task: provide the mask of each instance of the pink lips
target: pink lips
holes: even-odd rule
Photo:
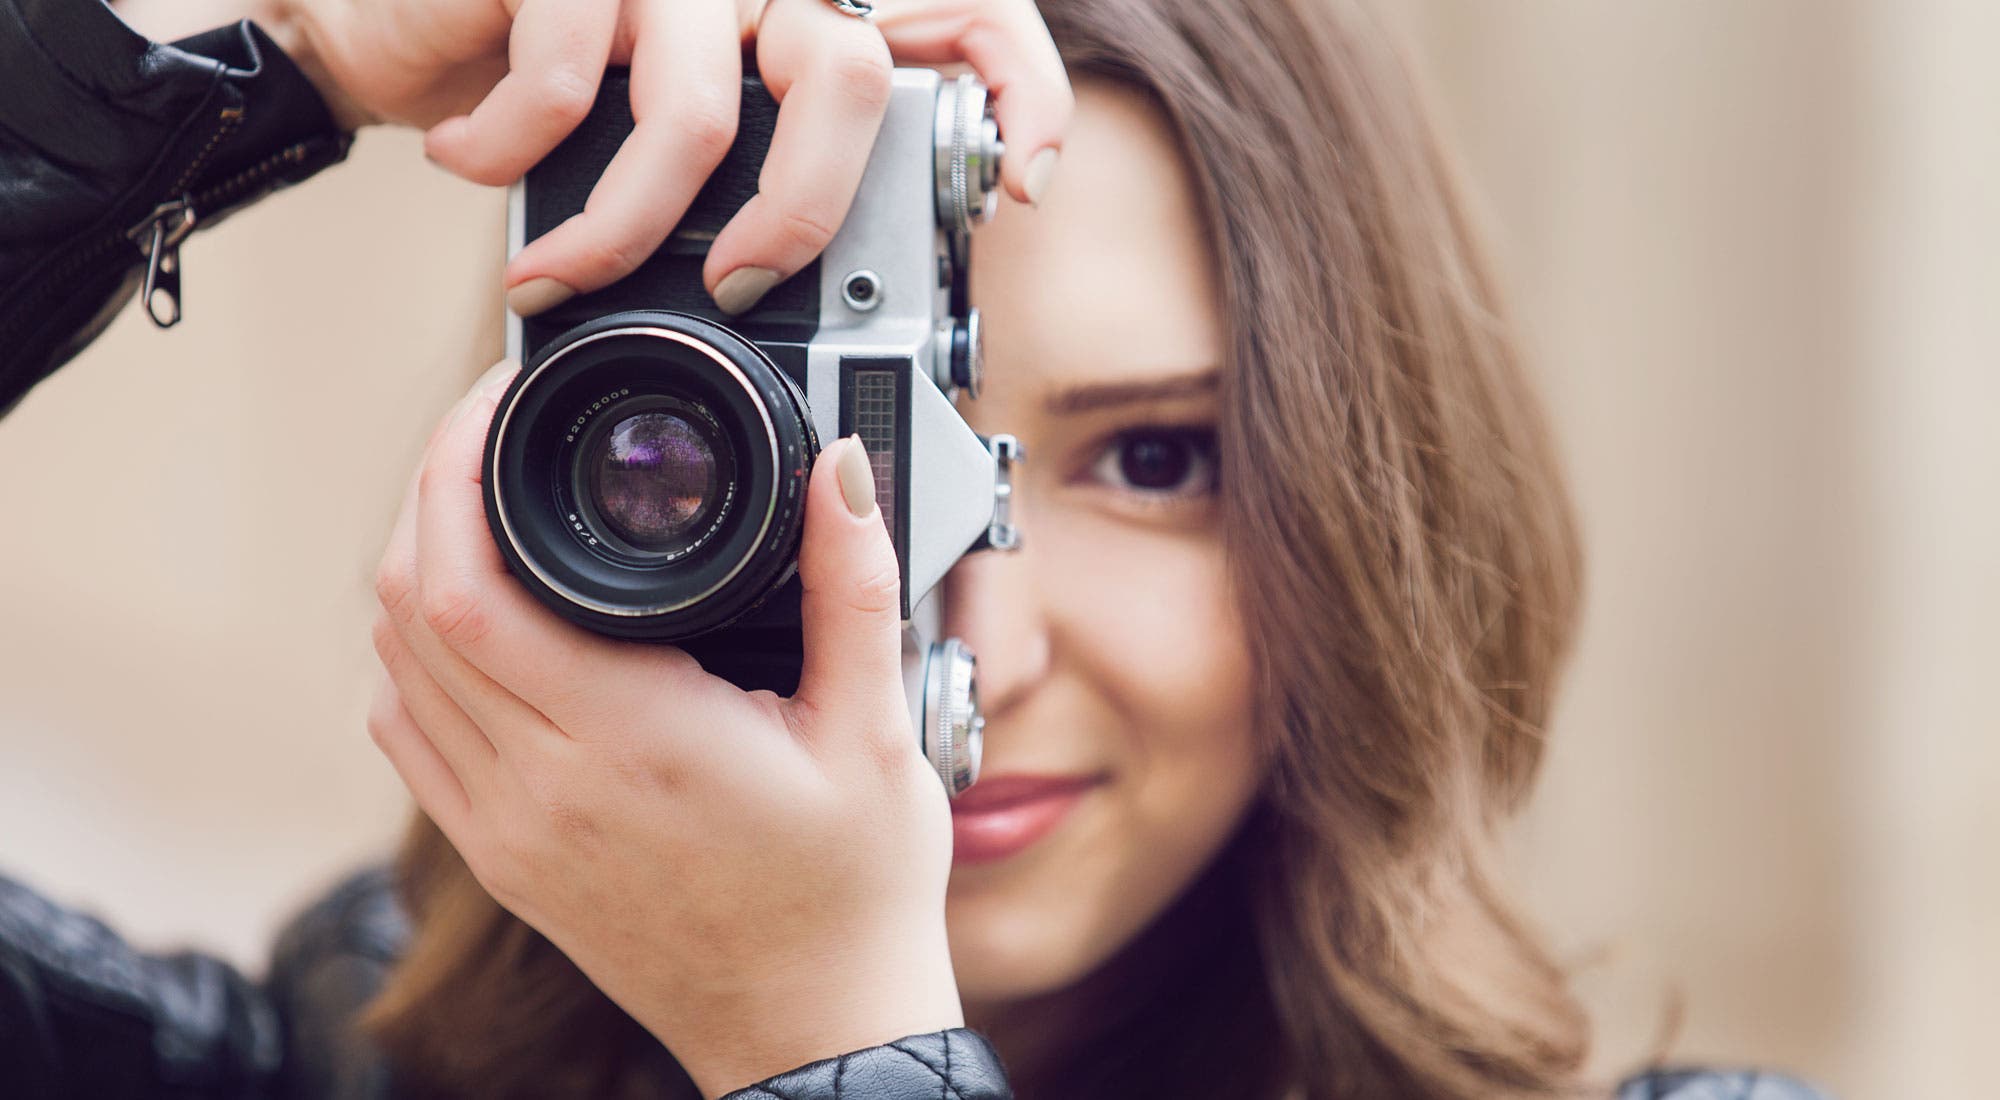
[[[1056,827],[1085,791],[1101,782],[1103,777],[1046,777],[1014,775],[983,778],[953,801],[954,864],[995,862],[1019,853]]]

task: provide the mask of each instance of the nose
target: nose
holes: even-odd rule
[[[977,658],[977,682],[982,710],[990,721],[999,720],[1033,693],[1048,673],[1051,661],[1051,644],[1041,596],[1035,581],[1032,542],[1013,552],[978,552],[960,561],[946,577],[941,591],[944,633],[962,638]]]

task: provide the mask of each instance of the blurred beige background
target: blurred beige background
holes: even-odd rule
[[[1846,1097],[1979,1096],[1992,1088],[1982,1043],[2000,1016],[2000,954],[1988,915],[2000,904],[1999,726],[1984,690],[2000,672],[2000,212],[2000,8],[1970,0],[1425,0],[1396,5],[1479,196],[1567,449],[1592,554],[1590,613],[1541,793],[1517,837],[1523,884],[1599,1012],[1601,1065],[1612,1072],[1645,1054],[1677,997],[1685,1010],[1676,1056],[1780,1065],[1810,1074]],[[198,238],[185,250],[187,322],[165,335],[132,314],[0,427],[0,867],[154,945],[199,944],[256,968],[278,922],[332,876],[392,844],[406,800],[364,733],[372,563],[425,430],[471,374],[501,228],[502,198],[431,170],[412,135],[369,133],[350,164]]]

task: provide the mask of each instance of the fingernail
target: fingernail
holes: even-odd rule
[[[477,389],[462,396],[454,403],[437,434],[437,439],[441,439],[450,432],[463,417],[473,403]]]
[[[852,514],[857,517],[866,517],[874,513],[876,506],[874,474],[864,445],[857,434],[842,442],[850,444],[842,449],[836,460],[836,471],[843,497]]]
[[[481,397],[491,396],[497,398],[504,385],[500,382],[518,367],[513,360],[503,360],[487,370],[477,381],[472,388],[456,402],[449,413],[439,434],[449,432],[464,416]]]
[[[544,312],[574,297],[576,293],[574,289],[551,277],[537,277],[515,287],[507,293],[507,304],[515,314],[524,318]]]
[[[779,273],[770,269],[752,266],[745,266],[732,271],[719,282],[714,293],[716,304],[724,313],[734,316],[744,312],[756,304],[780,279]]]
[[[518,371],[518,364],[510,359],[505,359],[493,366],[479,379],[474,388],[474,392],[496,396],[511,380],[511,376]]]
[[[1041,204],[1051,181],[1059,158],[1058,150],[1052,147],[1042,150],[1034,156],[1029,165],[1024,180],[1024,185],[1030,204],[1037,207]]]

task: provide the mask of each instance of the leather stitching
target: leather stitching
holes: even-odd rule
[[[942,1071],[915,1051],[902,1045],[899,1041],[890,1043],[889,1047],[903,1054],[938,1077],[941,1084],[940,1100],[965,1100],[963,1095]]]
[[[941,1077],[946,1076],[942,1068],[938,1065],[931,1062],[917,1051],[904,1045],[905,1040],[899,1040],[889,1044],[889,1046],[922,1065],[933,1073]]]

